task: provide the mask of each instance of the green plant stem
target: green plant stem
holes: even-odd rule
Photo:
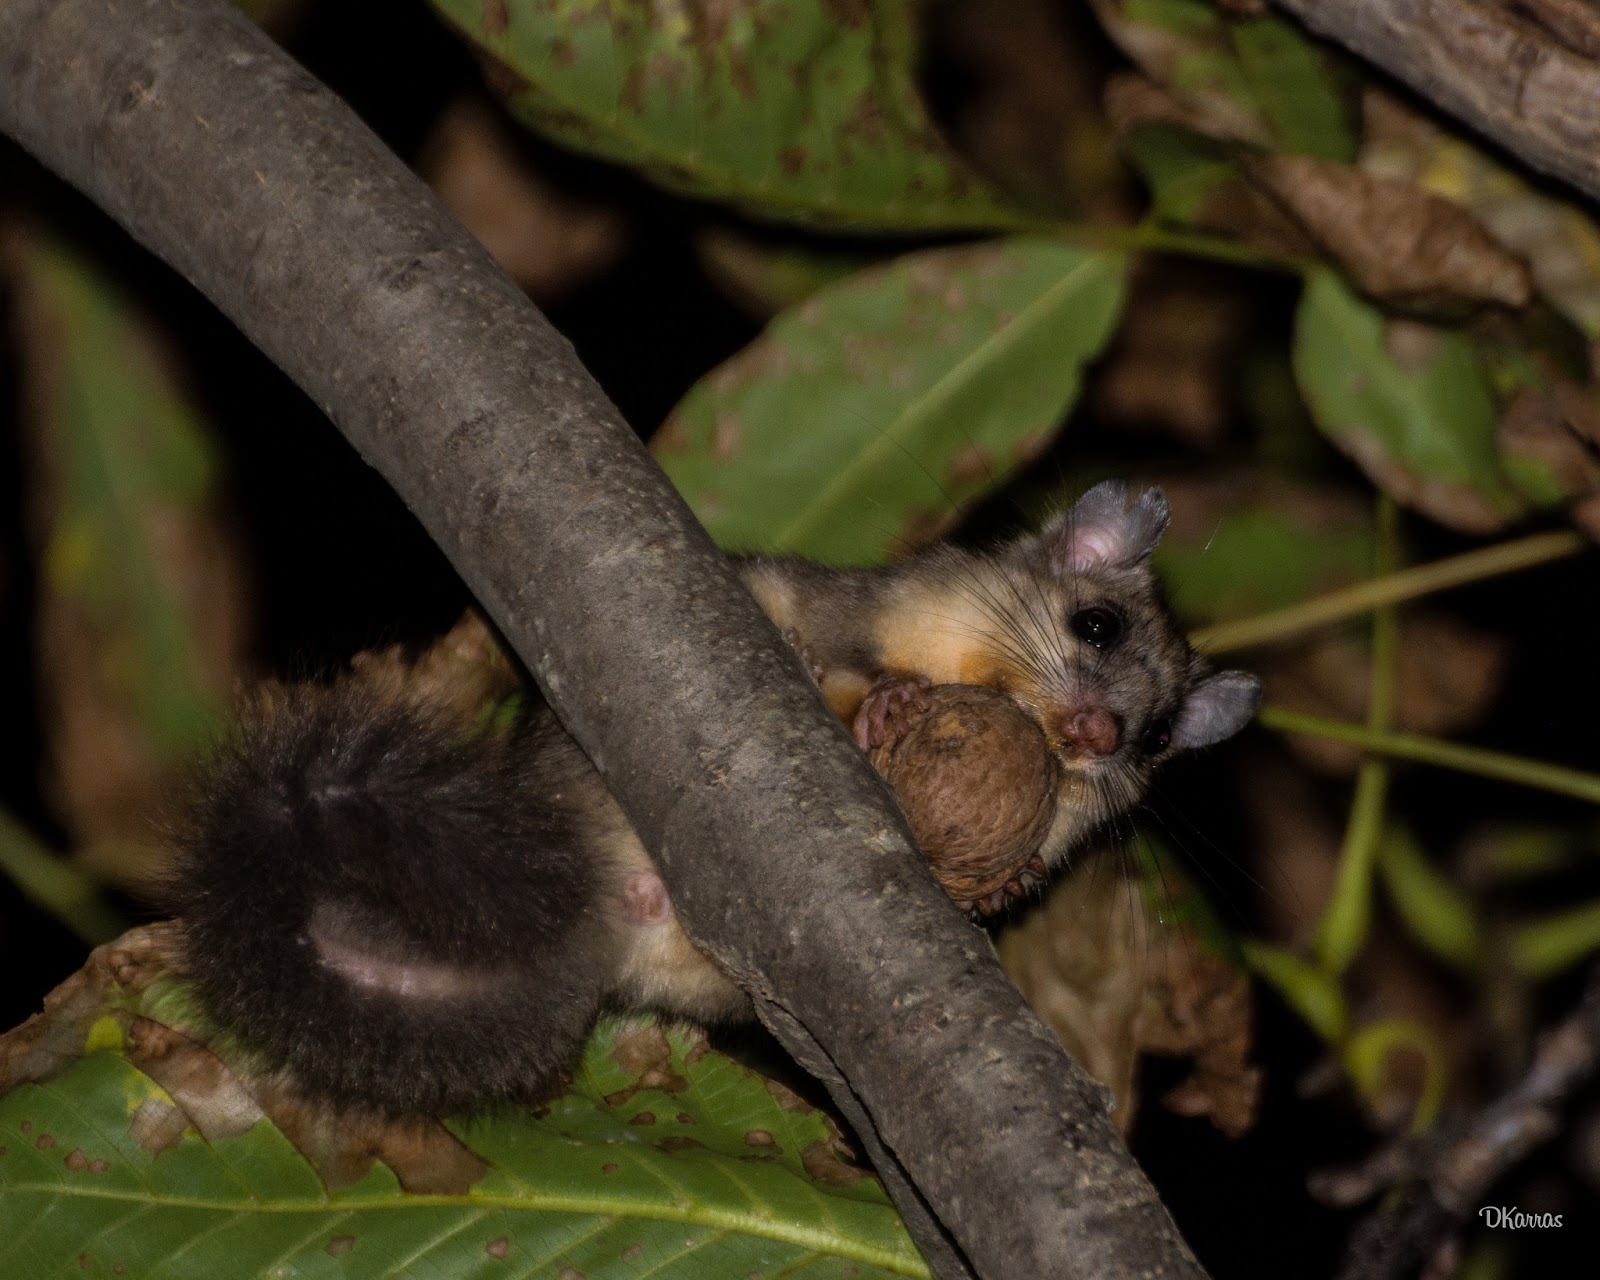
[[[1310,260],[1270,252],[1231,238],[1147,220],[1132,226],[1025,217],[1012,224],[994,226],[997,232],[1027,232],[1057,236],[1072,243],[1095,248],[1141,252],[1172,253],[1246,268],[1300,275],[1316,264]]]
[[[1584,536],[1574,531],[1557,531],[1532,535],[1377,577],[1289,607],[1232,622],[1215,624],[1195,630],[1189,638],[1197,651],[1214,654],[1288,640],[1315,629],[1368,613],[1375,609],[1572,556],[1593,546]]]
[[[1363,948],[1369,931],[1376,862],[1384,827],[1390,765],[1380,757],[1367,757],[1360,765],[1340,857],[1335,887],[1317,930],[1317,954],[1326,973],[1342,974]],[[1395,606],[1386,604],[1374,613],[1367,728],[1381,734],[1389,730],[1393,707],[1398,630]],[[1378,501],[1374,578],[1392,577],[1398,563],[1398,511],[1392,499],[1383,494]]]
[[[1369,1024],[1347,1039],[1342,1048],[1342,1055],[1351,1078],[1369,1099],[1378,1098],[1384,1081],[1384,1067],[1394,1050],[1410,1048],[1422,1058],[1425,1066],[1423,1088],[1412,1119],[1412,1133],[1425,1133],[1437,1120],[1446,1096],[1449,1078],[1446,1056],[1436,1036],[1420,1024],[1396,1018]]]
[[[20,822],[0,811],[0,871],[10,878],[31,902],[53,916],[91,947],[109,941],[127,930],[128,922],[105,901],[97,884],[76,867],[49,851]]]
[[[1376,731],[1368,727],[1276,706],[1263,706],[1257,720],[1266,728],[1345,742],[1365,750],[1393,758],[1405,759],[1577,798],[1593,804],[1600,804],[1600,776],[1550,763],[1416,735]]]

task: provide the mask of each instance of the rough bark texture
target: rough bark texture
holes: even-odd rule
[[[1313,30],[1350,48],[1534,167],[1600,200],[1600,62],[1572,46],[1585,43],[1558,23],[1543,26],[1527,16],[1547,6],[1528,4],[1521,11],[1487,0],[1273,0]]]
[[[804,674],[568,346],[451,217],[346,108],[221,0],[8,0],[0,6],[0,127],[85,192],[191,281],[300,384],[412,506],[533,671],[659,858],[685,923],[728,970],[776,1007],[772,1021],[814,1063],[811,1036],[980,1274],[988,1277],[1197,1276],[1200,1270],[1104,1116],[1104,1092],[1069,1060],[999,971],[985,937],[966,924],[925,872],[885,788],[808,687]]]

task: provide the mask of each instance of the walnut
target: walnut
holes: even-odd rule
[[[1059,779],[1058,765],[1037,722],[1009,696],[985,687],[941,684],[888,720],[884,744],[871,750],[868,757],[893,788],[935,876],[957,904],[988,913],[1001,908],[1007,895],[1016,896],[1044,870],[1038,853],[1054,818]]]

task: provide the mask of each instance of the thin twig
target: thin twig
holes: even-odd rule
[[[1340,741],[1379,754],[1428,764],[1577,798],[1600,805],[1600,776],[1555,764],[1422,736],[1394,732],[1380,733],[1363,726],[1269,704],[1261,708],[1257,719],[1265,728]]]
[[[1536,534],[1377,577],[1304,602],[1253,617],[1199,628],[1190,635],[1191,643],[1202,652],[1214,654],[1294,639],[1310,631],[1354,618],[1378,608],[1441,592],[1452,588],[1566,558],[1593,548],[1591,541],[1575,531],[1556,531]]]

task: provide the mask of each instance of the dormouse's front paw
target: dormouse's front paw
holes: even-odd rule
[[[864,751],[869,751],[900,735],[913,719],[928,709],[927,692],[931,681],[924,675],[909,676],[885,674],[877,680],[858,710],[853,723],[853,733],[858,746]]]

